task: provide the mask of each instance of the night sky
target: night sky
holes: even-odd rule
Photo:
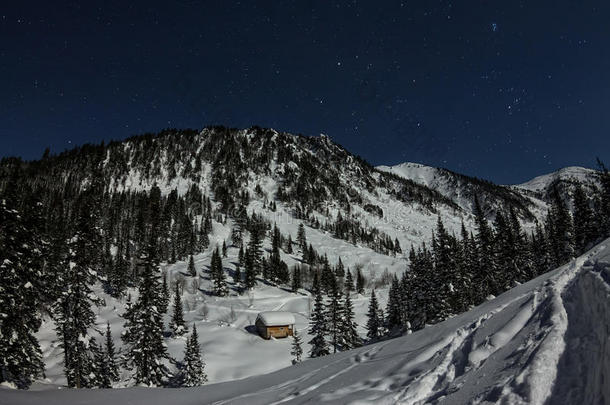
[[[175,2],[145,2],[129,7],[126,2],[64,2],[4,2],[0,9],[0,156],[17,155],[29,159],[38,158],[48,145],[55,153],[82,143],[116,139],[169,127],[196,128],[217,124],[234,127],[262,126],[305,135],[325,134],[375,165],[415,161],[505,183],[516,183],[568,165],[595,166],[595,156],[610,162],[610,1],[378,1],[204,2],[184,0]]]

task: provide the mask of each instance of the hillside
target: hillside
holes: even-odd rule
[[[153,389],[33,392],[3,391],[0,395],[0,404],[31,404],[43,400],[49,405],[71,403],[99,404],[113,402],[139,404],[160,404],[170,402],[178,404],[214,403],[219,404],[256,404],[321,402],[340,403],[414,404],[433,403],[461,404],[498,402],[540,404],[604,403],[610,395],[609,386],[605,384],[610,372],[610,353],[606,344],[610,319],[607,302],[610,297],[610,240],[606,240],[589,252],[570,263],[518,287],[461,315],[413,334],[327,357],[313,360],[270,374],[234,382],[178,391]]]
[[[581,194],[574,180],[565,181],[568,192],[548,198],[523,188],[501,186],[447,171],[414,164],[375,168],[325,137],[305,137],[255,127],[241,130],[213,127],[201,130],[168,130],[101,145],[85,145],[57,155],[46,153],[40,161],[1,160],[0,169],[0,238],[7,247],[0,252],[0,280],[3,336],[11,336],[0,349],[25,361],[40,359],[20,379],[21,367],[13,368],[3,386],[43,390],[80,386],[66,371],[66,347],[78,346],[89,368],[79,375],[85,387],[181,386],[182,360],[187,337],[175,331],[174,316],[180,311],[185,330],[197,326],[208,383],[222,383],[273,372],[291,365],[290,339],[263,341],[251,327],[260,311],[281,310],[293,312],[307,358],[314,346],[312,320],[317,312],[323,314],[325,339],[331,339],[329,313],[335,307],[333,328],[353,328],[351,341],[325,342],[339,359],[351,359],[351,349],[365,342],[412,332],[417,337],[445,330],[437,324],[470,317],[461,314],[516,286],[527,282],[592,247],[607,231],[606,223],[595,218],[607,218],[608,194],[601,195],[594,182]],[[131,336],[136,325],[155,326],[141,336],[156,336],[158,358],[152,363],[162,377],[143,380],[122,364],[112,382],[100,382],[97,349],[107,325],[122,359],[134,359],[139,352]],[[76,318],[71,312],[76,305],[84,311]],[[344,322],[348,296],[352,312]],[[537,182],[550,189],[553,180]],[[374,292],[379,306],[371,311]]]

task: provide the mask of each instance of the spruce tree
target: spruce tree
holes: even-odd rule
[[[342,330],[341,326],[343,313],[343,308],[341,300],[342,296],[341,291],[338,287],[336,281],[330,286],[329,300],[327,308],[327,328],[330,338],[330,343],[333,348],[333,353],[336,353],[340,347],[343,339],[341,334]]]
[[[371,293],[371,297],[369,302],[369,306],[367,315],[368,319],[367,322],[366,327],[368,331],[367,336],[369,340],[373,341],[379,338],[379,334],[381,327],[379,316],[379,308],[377,300],[375,294],[374,288]]]
[[[346,293],[343,305],[343,311],[341,323],[341,334],[343,347],[346,349],[352,349],[361,346],[361,340],[357,332],[357,325],[354,319],[355,315],[354,313],[353,306],[349,293]]]
[[[227,242],[223,241],[222,250],[222,257],[227,257],[227,248],[226,243]]]
[[[83,202],[78,216],[74,234],[68,245],[69,252],[64,272],[64,289],[56,303],[54,309],[57,335],[64,353],[64,369],[67,381],[69,387],[82,388],[92,387],[96,384],[95,367],[94,337],[90,335],[90,331],[94,325],[96,317],[92,307],[97,301],[90,286],[95,281],[95,274],[92,268],[94,259],[92,253],[95,249],[90,238],[90,231],[93,226],[91,213],[90,201],[84,196],[87,200]]]
[[[0,382],[8,382],[14,384],[19,388],[28,388],[33,379],[42,375],[44,366],[39,345],[35,335],[40,326],[40,321],[37,315],[37,306],[42,295],[42,287],[38,282],[42,269],[38,267],[36,258],[41,255],[41,242],[38,238],[39,234],[32,229],[30,224],[24,223],[24,217],[18,212],[15,179],[11,177],[5,187],[4,194],[0,194],[0,341]],[[38,207],[29,207],[34,210]]]
[[[304,253],[307,248],[307,241],[305,229],[303,223],[300,223],[298,229],[297,236],[297,240],[296,240],[298,245],[302,251]]]
[[[155,273],[158,269],[158,264],[156,256],[156,228],[152,228],[143,262],[142,279],[138,289],[139,293],[138,301],[129,307],[124,315],[126,320],[122,337],[126,349],[123,359],[126,369],[134,371],[133,378],[136,384],[148,386],[161,386],[170,373],[163,361],[170,359],[163,338],[163,315],[158,308],[158,297],[161,293],[161,287]]]
[[[179,285],[177,283],[176,286],[174,296],[173,313],[172,318],[170,323],[173,336],[181,336],[187,332],[183,315],[183,311],[180,293]]]
[[[364,294],[364,288],[365,280],[363,275],[360,269],[358,267],[357,271],[356,280],[356,292],[360,294]]]
[[[188,266],[187,268],[187,272],[189,276],[193,277],[197,276],[193,255],[190,255],[189,260]]]
[[[194,324],[193,326],[193,331],[186,344],[185,353],[182,368],[182,385],[186,387],[191,387],[200,386],[207,382],[207,376],[204,370],[205,364],[201,356],[201,349],[198,340],[197,330]]]
[[[346,291],[346,294],[349,294],[355,290],[353,289],[355,289],[352,275],[350,270],[348,267],[344,283],[344,287]]]
[[[117,355],[113,339],[109,322],[107,322],[107,325],[105,337],[105,345],[104,349],[105,353],[105,359],[107,366],[108,374],[108,378],[111,382],[115,382],[119,381],[119,369],[117,363]]]
[[[314,290],[314,309],[311,315],[309,332],[313,337],[310,342],[311,347],[310,352],[310,357],[314,358],[324,356],[329,354],[328,344],[326,340],[327,327],[324,303],[321,290],[319,287]],[[314,275],[314,285],[320,286],[317,271]]]
[[[400,298],[400,291],[399,280],[395,274],[392,279],[391,285],[389,291],[389,295],[386,309],[387,317],[387,327],[390,331],[400,329],[402,326],[402,319],[401,314],[402,314]]]
[[[291,288],[292,292],[296,293],[302,287],[301,278],[301,271],[299,266],[295,265],[293,268],[292,277],[292,281]]]
[[[302,346],[302,340],[299,334],[298,333],[296,328],[294,328],[292,338],[293,336],[293,340],[290,353],[294,358],[291,363],[295,364],[301,362],[302,358],[303,351]]]
[[[226,282],[226,278],[220,255],[218,248],[217,247],[212,256],[211,263],[211,274],[214,284],[214,293],[218,296],[226,296],[228,293],[228,288]]]

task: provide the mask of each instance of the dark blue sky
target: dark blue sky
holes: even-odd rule
[[[80,143],[123,138],[136,133],[155,132],[165,127],[198,128],[215,123],[238,128],[259,125],[307,135],[324,133],[373,164],[393,164],[405,161],[420,162],[504,183],[516,183],[567,165],[593,166],[595,157],[610,161],[610,1],[378,1],[204,2],[184,0],[175,2],[144,2],[129,7],[126,2],[64,2],[7,2],[0,10],[0,156],[17,155],[30,159],[39,157],[47,145],[56,152]]]

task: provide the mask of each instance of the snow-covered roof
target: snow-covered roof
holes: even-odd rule
[[[295,324],[295,318],[292,312],[272,311],[266,311],[258,313],[258,318],[262,321],[265,326],[291,325]]]

